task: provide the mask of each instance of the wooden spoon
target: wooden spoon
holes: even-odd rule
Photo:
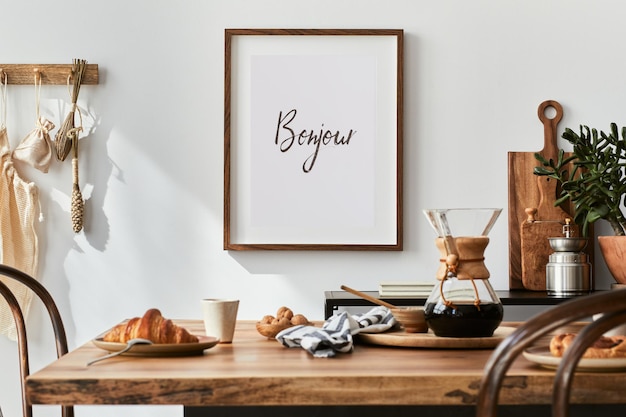
[[[375,304],[380,305],[386,307],[390,309],[397,309],[398,307],[376,298],[364,293],[351,288],[344,285],[343,284],[340,288],[343,290],[358,296]]]

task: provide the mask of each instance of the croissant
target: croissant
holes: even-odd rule
[[[163,317],[158,309],[148,309],[142,318],[136,317],[131,319],[127,322],[116,326],[103,336],[103,340],[107,342],[116,342],[125,343],[134,338],[142,338],[150,340],[156,344],[198,343],[199,339],[196,336],[192,335],[185,329],[176,325],[170,320]]]
[[[585,358],[621,358],[626,357],[626,336],[612,336],[610,337],[602,336],[589,347],[588,347],[582,357]],[[550,345],[550,351],[553,356],[562,357],[564,353],[568,348],[576,335],[576,334],[570,333],[556,334],[551,340]]]

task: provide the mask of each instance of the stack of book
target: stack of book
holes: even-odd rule
[[[432,291],[435,285],[435,282],[405,281],[384,281],[379,283],[379,297],[403,297],[407,298],[414,297],[428,297]]]

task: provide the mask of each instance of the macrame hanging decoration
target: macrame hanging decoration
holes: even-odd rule
[[[74,129],[77,131],[73,134],[72,141],[73,156],[72,161],[73,183],[71,202],[71,217],[73,229],[75,233],[79,233],[83,229],[84,207],[84,202],[79,185],[78,162],[78,129]]]
[[[56,135],[55,140],[57,158],[63,162],[71,151],[73,155],[72,160],[72,173],[73,183],[71,201],[71,214],[72,226],[75,233],[79,233],[83,229],[84,209],[84,201],[79,187],[78,160],[79,135],[82,130],[82,116],[80,110],[77,106],[78,96],[83,77],[86,69],[86,60],[74,59],[71,73],[68,79],[68,88],[71,77],[73,83],[73,87],[70,93],[72,104],[71,108],[63,124]],[[79,126],[75,125],[75,114],[77,113],[79,117]]]

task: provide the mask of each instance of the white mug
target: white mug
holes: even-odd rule
[[[220,343],[232,343],[236,322],[239,300],[233,299],[214,299],[208,298],[202,300],[202,309],[206,335],[219,338]]]

